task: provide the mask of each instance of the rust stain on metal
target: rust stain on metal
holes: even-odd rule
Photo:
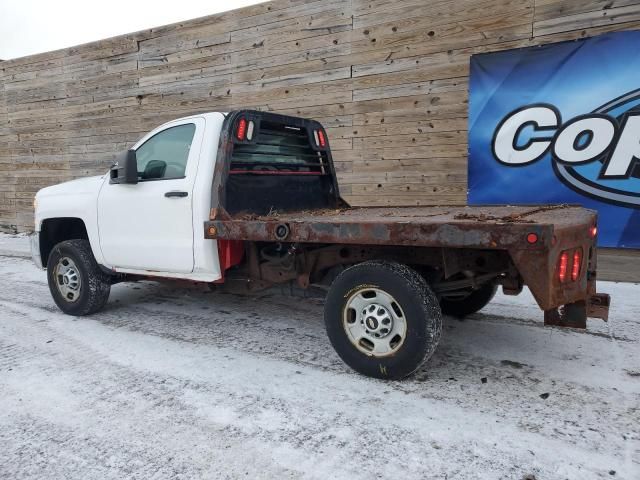
[[[587,316],[589,317],[602,319],[606,322],[608,321],[608,317],[611,300],[610,295],[602,293],[598,293],[590,295],[587,302]]]
[[[231,218],[224,208],[220,207],[215,207],[217,208],[212,208],[210,211],[210,219],[213,220],[228,220]]]

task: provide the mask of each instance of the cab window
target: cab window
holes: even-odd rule
[[[196,126],[192,123],[167,128],[149,139],[136,150],[138,176],[140,181],[184,178],[190,150]]]

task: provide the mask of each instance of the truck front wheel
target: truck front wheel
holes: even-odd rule
[[[405,265],[383,261],[369,261],[351,267],[343,271],[333,282],[328,293],[325,305],[325,324],[329,338],[335,350],[345,363],[358,372],[367,376],[386,379],[400,379],[416,371],[434,352],[441,336],[442,324],[441,311],[437,299],[422,276]]]
[[[76,316],[82,316],[94,313],[102,309],[107,302],[110,292],[110,282],[107,274],[101,271],[93,255],[89,242],[82,239],[75,239],[62,242],[56,245],[50,253],[47,264],[47,273],[49,289],[56,304],[64,313]]]

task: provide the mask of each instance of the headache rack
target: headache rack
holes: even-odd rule
[[[255,135],[255,141],[235,144],[232,152],[230,174],[305,174],[326,175],[330,174],[327,152],[313,149],[310,140],[308,130],[300,127],[291,127],[274,121],[262,120]],[[236,125],[235,135],[237,139],[238,134]],[[252,130],[256,130],[256,126]]]
[[[221,181],[214,180],[215,188],[212,208],[222,208],[231,214],[239,213],[264,214],[275,211],[282,212],[304,209],[333,208],[340,203],[336,178],[326,134],[322,126],[315,121],[264,112],[242,110],[230,113],[225,120],[216,170]]]

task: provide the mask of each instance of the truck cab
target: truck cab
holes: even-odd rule
[[[76,180],[40,190],[36,195],[35,230],[38,244],[36,250],[45,266],[52,248],[62,240],[79,236],[88,240],[97,263],[109,272],[171,277],[210,282],[220,278],[216,242],[204,238],[203,225],[209,214],[211,194],[211,184],[220,134],[225,117],[223,113],[205,113],[168,122],[151,131],[137,142],[131,149],[135,154],[137,177],[130,183],[119,182],[108,172],[102,176]],[[117,161],[126,161],[126,154]],[[117,172],[119,164],[112,169]]]

